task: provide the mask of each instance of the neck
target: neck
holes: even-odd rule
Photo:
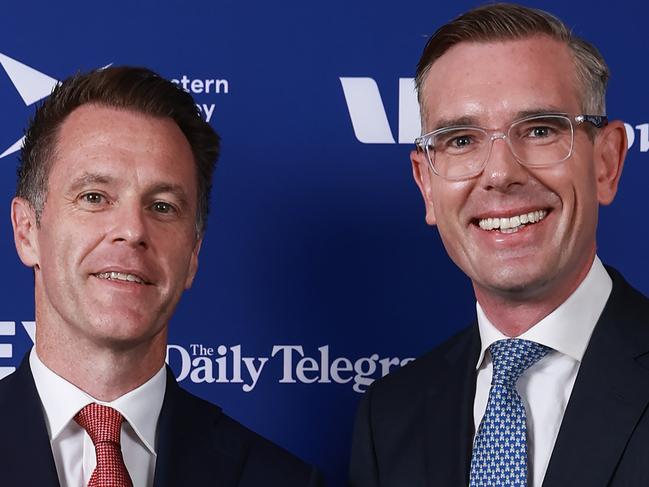
[[[112,401],[133,390],[146,382],[158,372],[164,363],[166,347],[166,329],[151,341],[137,345],[120,347],[108,347],[104,345],[63,339],[60,335],[54,338],[49,332],[47,324],[38,323],[36,330],[36,351],[40,360],[51,370],[96,399],[108,402]]]
[[[526,290],[513,292],[505,292],[485,288],[474,282],[473,284],[476,298],[488,319],[500,332],[509,337],[516,337],[526,332],[561,305],[579,286],[587,275],[592,265],[595,255],[595,249],[584,264],[567,279],[563,278],[561,284],[549,283],[534,291]]]

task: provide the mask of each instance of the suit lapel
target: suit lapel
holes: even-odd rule
[[[0,451],[3,467],[1,475],[3,485],[19,485],[25,487],[36,487],[59,486],[58,478],[40,401],[29,365],[27,354],[17,371],[3,381],[0,403],[0,431],[2,435]]]
[[[609,270],[614,280],[613,291],[596,327],[582,362],[562,423],[544,481],[543,487],[571,485],[605,485],[610,480],[635,426],[649,403],[649,366],[647,353],[649,349],[649,329],[647,300],[627,285],[616,272]]]
[[[443,485],[448,486],[468,485],[473,433],[473,400],[475,392],[476,374],[475,365],[479,356],[480,344],[478,328],[475,324],[464,339],[449,350],[446,356],[446,369],[442,371],[446,380],[427,392],[425,417],[426,431],[426,451],[427,485],[431,487]]]
[[[158,424],[157,456],[154,480],[154,487],[174,487],[180,485],[218,485],[222,487],[233,487],[237,484],[241,467],[241,456],[238,463],[234,452],[228,450],[221,437],[219,421],[222,417],[220,409],[215,406],[210,405],[186,392],[179,387],[170,368],[167,366],[167,383],[164,401]]]

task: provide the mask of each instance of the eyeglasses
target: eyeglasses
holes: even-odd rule
[[[606,116],[580,115],[573,117],[563,113],[544,113],[525,117],[512,122],[506,131],[492,130],[474,126],[453,126],[441,128],[419,137],[415,141],[416,149],[426,153],[430,166],[434,173],[446,179],[454,181],[469,179],[478,175],[482,172],[489,158],[494,141],[498,139],[505,140],[515,158],[520,164],[530,167],[545,167],[560,163],[571,156],[574,144],[574,127],[587,122],[600,129],[609,123]]]

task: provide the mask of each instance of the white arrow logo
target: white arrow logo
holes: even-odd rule
[[[366,77],[339,77],[342,87],[355,135],[360,142],[366,144],[394,144],[395,142],[377,83],[374,79]],[[398,142],[402,144],[411,144],[421,131],[417,98],[415,89],[414,78],[399,78],[399,109]]]
[[[53,89],[60,81],[53,78],[1,53],[0,54],[0,63],[23,100],[27,107],[49,96]],[[2,158],[20,150],[24,137],[17,141],[2,153],[0,156]]]

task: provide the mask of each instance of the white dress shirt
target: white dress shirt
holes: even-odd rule
[[[156,433],[158,418],[162,407],[166,386],[166,371],[164,366],[147,382],[110,403],[97,400],[56,374],[42,363],[33,347],[30,355],[30,366],[42,404],[46,423],[59,480],[62,487],[86,487],[96,464],[95,448],[88,434],[73,419],[77,412],[87,405],[94,402],[112,407],[121,413],[124,418],[121,431],[121,446],[125,464],[135,487],[149,487],[153,485],[156,457]]]
[[[516,384],[516,388],[525,406],[528,432],[528,487],[541,487],[562,420],[577,374],[583,356],[597,321],[601,314],[612,289],[612,282],[597,255],[588,274],[571,296],[555,310],[519,337],[550,347],[552,351],[525,371]],[[481,307],[477,304],[477,313],[481,344],[481,352],[477,364],[477,379],[474,403],[474,423],[476,432],[486,409],[492,376],[492,362],[488,347],[497,340],[509,338],[496,329],[488,320]]]

